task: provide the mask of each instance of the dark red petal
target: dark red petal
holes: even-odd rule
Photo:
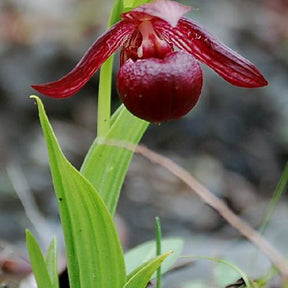
[[[129,21],[124,20],[117,23],[113,26],[105,33],[101,37],[96,40],[78,63],[73,70],[60,79],[54,82],[51,82],[39,85],[32,85],[32,88],[47,96],[57,98],[63,98],[70,97],[81,89],[103,63],[122,45],[127,38],[136,28],[136,24],[132,23]]]
[[[256,67],[249,61],[222,43],[203,28],[189,19],[184,18],[180,19],[176,28],[171,27],[167,22],[159,20],[154,22],[153,24],[156,30],[166,38],[173,42],[177,46],[181,49],[183,49],[192,54],[196,58],[209,66],[231,84],[242,87],[251,88],[261,87],[267,85],[268,83],[264,77]]]
[[[203,79],[202,78],[202,71],[198,62],[194,57],[185,52],[177,52],[169,53],[164,59],[150,58],[138,60],[134,62],[130,59],[122,66],[118,74],[117,81],[117,87],[121,99],[129,111],[138,117],[151,122],[159,123],[165,121],[182,117],[190,111],[196,104],[199,98],[201,92]]]

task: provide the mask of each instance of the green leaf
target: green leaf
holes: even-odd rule
[[[147,128],[149,123],[134,116],[122,105],[116,112],[116,116],[112,117],[111,122],[112,125],[107,135],[102,138],[96,138],[89,151],[80,170],[83,175],[87,178],[100,194],[111,214],[114,216],[123,182],[134,152],[122,146],[131,146],[135,145],[139,142]]]
[[[137,268],[132,272],[128,275],[127,279],[128,279],[127,283],[122,287],[125,288],[136,288],[134,287],[140,288],[144,288],[146,287],[148,282],[150,281],[152,276],[155,272],[160,266],[161,264],[165,259],[167,257],[173,252],[170,251],[166,253],[154,258],[146,263]]]
[[[94,188],[85,177],[70,164],[63,154],[60,148],[51,126],[46,115],[42,102],[37,96],[30,96],[37,101],[40,119],[42,128],[48,148],[51,172],[58,203],[65,241],[67,257],[68,271],[71,288],[107,288],[108,286],[112,288],[122,288],[126,280],[125,266],[123,253],[113,220],[102,199]]]
[[[37,241],[29,230],[26,230],[26,239],[27,247],[31,264],[33,271],[38,287],[39,288],[54,288],[51,282],[49,275],[44,258],[38,243]]]
[[[125,253],[126,270],[128,274],[144,263],[154,258],[156,254],[156,245],[155,241],[149,241],[137,246]],[[175,238],[167,239],[163,238],[161,242],[161,246],[162,252],[173,251],[174,253],[165,261],[161,267],[162,269],[162,274],[166,273],[175,263],[179,257],[181,253],[183,248],[183,244],[184,244],[182,239]],[[155,277],[155,275],[152,276]]]
[[[48,272],[53,288],[59,288],[58,266],[57,255],[57,245],[55,237],[54,236],[48,249],[48,250],[45,261]]]

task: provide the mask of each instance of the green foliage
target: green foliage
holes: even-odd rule
[[[132,273],[132,271],[136,269],[144,263],[153,259],[156,254],[156,248],[155,241],[149,241],[139,245],[125,253],[125,259],[127,274]],[[163,253],[167,252],[172,250],[174,253],[170,257],[166,259],[162,266],[162,274],[168,271],[177,260],[183,248],[183,240],[176,238],[168,238],[166,239],[162,239],[161,244],[161,248]],[[152,276],[155,277],[155,274]]]
[[[113,220],[102,199],[94,188],[85,177],[70,164],[63,154],[60,148],[51,126],[46,115],[42,102],[37,96],[31,96],[37,101],[39,112],[40,121],[48,149],[51,171],[56,195],[58,202],[61,220],[65,239],[70,285],[71,288],[86,288],[90,287],[101,288],[107,288],[107,280],[110,288],[122,288],[126,281],[125,267],[123,254]]]
[[[149,123],[134,116],[122,105],[115,113],[111,120],[111,127],[106,136],[101,138],[97,137],[90,149],[85,159],[81,169],[81,172],[99,192],[107,207],[111,214],[114,215],[117,205],[121,188],[131,160],[134,152],[124,147],[126,146],[136,145],[139,142],[147,128]]]
[[[49,152],[50,166],[57,199],[65,238],[70,284],[72,288],[102,288],[107,287],[107,280],[110,288],[144,288],[151,278],[155,277],[155,272],[167,256],[171,254],[170,250],[175,250],[174,254],[165,261],[162,267],[163,274],[173,265],[180,255],[183,245],[182,239],[167,239],[161,240],[161,250],[166,253],[156,257],[161,252],[157,253],[154,241],[147,242],[129,251],[125,256],[125,262],[122,250],[112,217],[116,209],[121,188],[130,162],[133,155],[133,147],[138,143],[149,124],[135,117],[127,111],[123,105],[116,111],[111,119],[111,126],[108,132],[104,137],[96,138],[87,155],[81,169],[81,173],[72,166],[63,154],[47,117],[41,100],[35,96],[31,96],[37,102],[41,124]],[[31,233],[27,231],[27,246],[34,274],[39,288],[59,288],[57,268],[57,252],[55,238],[51,243],[45,260],[37,242]],[[204,259],[220,263],[215,270],[215,281],[222,286],[240,276],[248,288],[254,287],[244,272],[233,264],[222,259],[197,256],[192,258]],[[264,222],[266,226],[288,182],[288,166],[287,164],[276,189],[267,213],[268,217]],[[273,275],[269,278],[256,282],[259,287],[263,287],[262,282],[266,284]],[[125,263],[129,274],[126,278]]]
[[[153,252],[153,256],[145,259],[137,257],[139,268],[134,261],[131,265],[131,258],[126,258],[132,272],[128,275],[127,282],[123,255],[112,217],[101,197],[88,180],[70,164],[63,154],[55,136],[46,114],[41,100],[35,96],[30,96],[37,101],[41,125],[47,145],[53,182],[58,203],[65,240],[70,284],[71,288],[102,287],[107,287],[107,282],[110,288],[123,288],[146,287],[152,276],[164,260],[171,252],[155,257],[155,242],[147,244],[130,252],[129,256],[144,253],[146,257],[148,251]],[[102,177],[110,179],[116,187],[110,186],[108,191],[120,189],[132,155],[132,151],[121,146],[103,144],[108,141],[121,138],[129,143],[137,143],[148,125],[145,121],[136,119],[122,106],[112,120],[112,126],[104,140],[94,142],[83,166],[84,172],[104,170],[102,165],[98,166],[99,162],[108,164],[108,171],[103,172]],[[46,262],[36,241],[30,232],[27,232],[27,244],[34,272],[39,288],[58,288],[57,263],[57,256],[55,240],[51,244],[48,251]],[[162,241],[162,249],[166,251],[172,247],[179,253],[183,243],[176,238]],[[120,173],[116,168],[116,175],[112,168],[113,161],[125,170]],[[137,130],[134,125],[141,127],[136,134],[132,132]],[[172,261],[176,261],[175,257],[170,260],[170,268]],[[130,123],[124,133],[124,126]],[[165,271],[169,268],[166,265]],[[116,208],[117,200],[114,204]],[[109,171],[112,171],[110,176]]]
[[[173,252],[170,251],[162,255],[158,256],[151,260],[145,263],[130,273],[127,278],[127,283],[122,287],[125,288],[145,288],[150,280],[152,276],[155,272],[160,266],[161,264],[165,259],[167,257]]]
[[[48,250],[45,261],[48,273],[51,281],[54,288],[59,288],[58,266],[57,250],[57,246],[55,237],[54,236],[48,249]]]
[[[58,288],[58,281],[59,280],[55,281],[54,272],[51,270],[55,271],[56,267],[52,267],[53,263],[55,263],[52,259],[52,254],[55,254],[51,252],[50,253],[49,257],[48,255],[49,260],[46,262],[50,262],[47,264],[45,261],[43,255],[39,246],[36,240],[30,231],[26,230],[26,239],[27,247],[31,264],[34,274],[38,287],[39,288]],[[55,249],[55,244],[50,244],[53,245],[50,250]]]
[[[156,217],[155,219],[155,223],[156,241],[156,254],[157,256],[161,255],[162,251],[162,234],[161,225],[159,217]],[[156,287],[157,288],[161,288],[162,284],[162,275],[161,264],[157,270],[156,275],[157,280]]]

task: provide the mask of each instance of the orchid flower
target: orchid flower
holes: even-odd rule
[[[128,12],[122,14],[122,20],[117,23],[96,40],[72,71],[57,81],[31,86],[44,95],[56,98],[64,98],[69,97],[79,91],[98,69],[117,49],[121,46],[120,61],[120,68],[117,78],[117,88],[121,99],[128,110],[135,115],[150,122],[162,122],[167,120],[180,118],[189,112],[197,103],[202,90],[203,76],[199,61],[204,63],[210,67],[227,81],[236,86],[250,88],[262,87],[268,84],[264,77],[252,63],[223,44],[203,28],[192,20],[182,17],[192,8],[169,0],[156,0],[156,1],[139,6]]]

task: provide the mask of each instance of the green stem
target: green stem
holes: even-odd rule
[[[103,65],[100,72],[99,86],[98,101],[98,114],[97,129],[97,133],[98,137],[104,137],[109,130],[110,128],[111,103],[111,88],[112,78],[113,64],[113,60],[114,56],[112,55]]]
[[[161,243],[162,237],[161,226],[159,217],[157,217],[155,218],[156,234],[156,256],[160,256],[162,252]],[[161,264],[157,270],[157,288],[161,288]]]
[[[113,62],[114,56],[112,55],[102,66],[100,73],[99,85],[98,102],[98,108],[97,131],[97,137],[103,137],[106,135],[110,128],[111,103],[111,86],[112,82]],[[120,15],[123,10],[123,4],[121,0],[116,0],[112,9],[108,25],[108,28],[114,24],[120,19]]]

